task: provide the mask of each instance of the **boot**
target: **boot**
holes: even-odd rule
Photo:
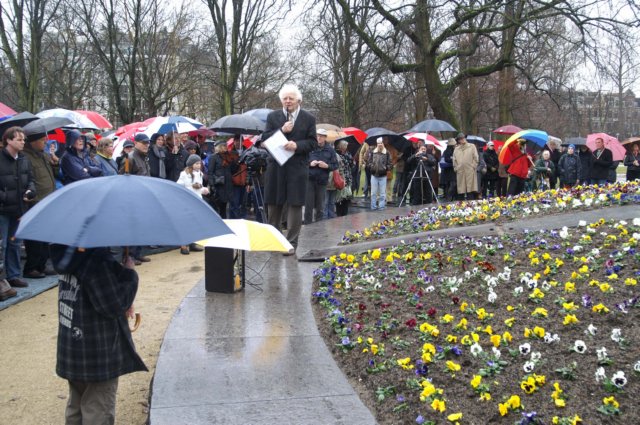
[[[2,279],[1,281],[0,279],[0,301],[3,301],[7,299],[12,297],[17,296],[17,291],[10,286],[6,279]]]

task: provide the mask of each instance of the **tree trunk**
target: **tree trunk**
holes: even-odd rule
[[[443,86],[436,66],[433,58],[429,57],[425,59],[425,64],[421,71],[417,71],[417,75],[425,79],[425,86],[428,88],[427,93],[428,100],[434,114],[437,118],[449,122],[455,129],[461,129],[455,110],[449,94]],[[424,119],[425,113],[422,119]]]

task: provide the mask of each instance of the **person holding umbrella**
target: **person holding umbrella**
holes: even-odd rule
[[[591,175],[592,183],[601,186],[608,184],[607,178],[608,180],[609,171],[613,163],[613,155],[610,149],[604,147],[604,141],[601,137],[595,138],[595,146],[596,148],[593,152],[593,161],[591,171]]]
[[[21,272],[20,254],[21,240],[14,237],[18,226],[20,217],[27,211],[27,205],[35,199],[36,195],[35,183],[30,162],[24,156],[22,152],[25,145],[25,135],[23,129],[19,127],[10,127],[3,133],[2,140],[4,148],[0,152],[0,232],[2,239],[2,248],[4,255],[4,267],[7,281],[11,287],[17,287],[21,288],[28,287],[28,283],[20,278]],[[5,295],[11,292],[3,285]]]
[[[138,371],[149,371],[136,351],[127,319],[134,316],[133,303],[138,289],[138,276],[130,259],[123,264],[116,260],[107,248],[82,249],[55,244],[50,247],[54,266],[61,276],[59,281],[58,328],[56,374],[68,382],[69,394],[65,412],[65,424],[113,424],[115,420],[115,406],[119,376]]]
[[[509,182],[507,192],[508,196],[516,196],[524,191],[526,182],[529,177],[529,170],[533,163],[531,157],[526,152],[526,145],[527,141],[523,138],[518,138],[517,142],[520,154],[512,160],[509,164],[505,164],[507,167],[507,172],[509,175]]]
[[[329,181],[330,172],[338,169],[338,162],[336,156],[336,152],[326,143],[328,130],[321,128],[317,130],[317,138],[318,148],[313,151],[309,154],[309,171],[304,216],[304,224],[310,224],[315,221],[319,221],[325,218],[325,196],[327,192],[327,185]]]
[[[282,132],[288,141],[284,146],[285,150],[294,153],[285,164],[279,165],[273,158],[269,156],[265,179],[265,202],[267,206],[269,223],[279,230],[281,229],[283,207],[286,203],[288,207],[287,228],[287,238],[294,248],[288,255],[293,255],[297,247],[299,235],[302,223],[302,208],[305,203],[309,170],[308,161],[308,155],[317,147],[316,134],[316,118],[301,107],[302,95],[297,86],[287,84],[282,87],[279,93],[282,109],[271,112],[267,118],[266,129],[261,138],[266,141],[278,131]]]

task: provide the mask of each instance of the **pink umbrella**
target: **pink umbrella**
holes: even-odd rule
[[[595,143],[596,139],[601,138],[604,143],[604,147],[612,151],[614,161],[622,161],[626,154],[626,150],[622,144],[620,143],[618,139],[605,133],[595,133],[587,136],[586,146],[593,152],[597,149]]]
[[[522,129],[514,125],[510,124],[499,127],[492,132],[495,134],[508,135],[512,135],[522,131]]]
[[[17,112],[8,106],[2,103],[0,103],[0,118],[13,116],[17,114]]]
[[[75,112],[79,113],[85,116],[91,120],[98,128],[105,129],[110,129],[114,126],[103,116],[97,112],[93,111],[83,110],[76,110]]]
[[[243,146],[248,149],[249,148],[254,145],[257,140],[257,136],[252,136],[254,137],[247,137],[243,138]],[[234,138],[230,138],[227,142],[227,148],[229,149],[233,146],[234,140]]]

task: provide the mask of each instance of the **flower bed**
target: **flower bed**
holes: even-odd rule
[[[496,222],[496,223],[565,212],[572,210],[579,211],[589,210],[618,205],[640,204],[640,181],[623,183],[617,183],[603,187],[595,186],[579,186],[568,190],[564,189],[524,193],[516,197],[488,199],[462,202],[426,208],[408,215],[382,221],[360,231],[346,232],[340,244],[348,244],[450,227]]]
[[[567,229],[478,238],[431,238],[415,243],[355,256],[343,254],[329,259],[315,272],[314,296],[318,314],[325,318],[319,326],[341,367],[360,391],[381,424],[417,423],[432,424],[459,423],[557,424],[640,423],[636,397],[640,392],[639,308],[640,254],[640,217],[630,222],[598,222]]]

